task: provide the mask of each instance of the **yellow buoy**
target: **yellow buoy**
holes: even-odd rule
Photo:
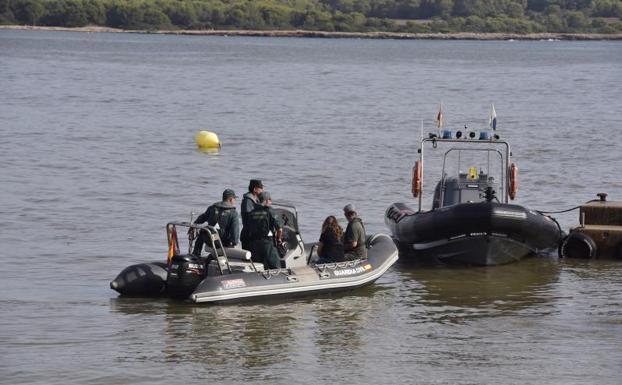
[[[208,131],[199,131],[195,136],[195,141],[198,147],[202,149],[217,149],[221,147],[221,144],[218,137],[215,133]]]

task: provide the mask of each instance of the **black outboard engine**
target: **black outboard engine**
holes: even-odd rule
[[[187,298],[194,291],[197,286],[206,276],[205,263],[201,257],[190,254],[188,255],[178,255],[174,256],[168,269],[167,282],[167,290],[172,297],[183,299]]]

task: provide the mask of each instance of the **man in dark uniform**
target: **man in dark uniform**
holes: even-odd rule
[[[247,240],[247,236],[246,232],[248,215],[252,212],[259,203],[258,196],[262,192],[264,187],[261,180],[253,179],[249,182],[248,192],[244,194],[243,199],[241,205],[241,210],[242,222],[243,226],[241,236],[242,248],[246,250],[250,250],[250,245]]]
[[[367,257],[366,242],[366,233],[362,221],[358,216],[354,205],[349,204],[344,207],[344,214],[349,223],[344,234],[344,243],[345,259],[347,260],[362,259]]]
[[[282,226],[270,206],[272,202],[270,194],[265,191],[259,194],[259,204],[248,215],[247,222],[244,228],[246,228],[252,261],[263,263],[266,269],[272,269],[281,267],[278,251],[276,247],[275,240],[280,243],[282,235]]]
[[[211,226],[217,229],[224,247],[235,247],[239,242],[239,233],[240,229],[239,218],[236,210],[235,203],[236,196],[234,191],[230,189],[226,189],[223,193],[221,202],[217,202],[208,207],[206,211],[197,218],[194,222],[196,224],[201,224],[206,222]],[[207,239],[207,235],[204,230],[201,230],[194,246],[193,254],[200,255],[203,245]]]

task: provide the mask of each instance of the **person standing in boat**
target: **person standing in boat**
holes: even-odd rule
[[[282,234],[282,226],[269,205],[272,203],[271,196],[266,190],[259,194],[259,204],[255,206],[255,209],[248,214],[247,221],[244,227],[246,229],[246,234],[252,261],[263,263],[266,269],[274,269],[280,267],[280,259],[276,244],[281,242]]]
[[[264,187],[261,180],[251,179],[249,183],[248,192],[243,195],[243,199],[241,203],[241,207],[242,225],[243,225],[242,232],[240,236],[242,244],[242,249],[250,250],[250,245],[247,239],[247,235],[246,233],[248,216],[255,208],[258,205],[259,201],[258,197],[261,192],[263,192]]]
[[[224,189],[222,196],[222,201],[215,203],[208,207],[206,211],[198,217],[194,222],[196,224],[201,224],[206,222],[217,229],[224,247],[235,247],[239,242],[239,235],[240,229],[239,218],[236,210],[235,201],[237,197],[232,189]],[[205,230],[201,230],[198,237],[195,242],[193,254],[200,255],[204,244],[208,238]]]
[[[318,264],[337,262],[344,261],[344,246],[342,240],[343,234],[343,230],[335,217],[331,215],[327,217],[323,223],[317,251],[319,257]]]
[[[356,209],[353,204],[347,204],[344,208],[344,214],[348,221],[348,224],[345,232],[343,241],[344,245],[345,257],[346,260],[362,259],[367,257],[367,251],[365,246],[366,240],[366,232],[362,220],[358,216]]]

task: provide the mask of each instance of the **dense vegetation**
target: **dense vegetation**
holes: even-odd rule
[[[92,25],[129,29],[202,29],[307,30],[359,32],[376,31],[407,32],[496,32],[523,33],[557,32],[594,33],[622,33],[622,0],[0,0],[0,24],[19,24],[72,27]]]

